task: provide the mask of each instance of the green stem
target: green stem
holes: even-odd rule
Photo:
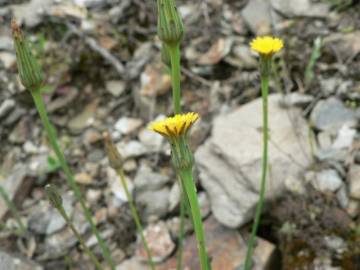
[[[119,176],[129,203],[130,208],[132,215],[137,227],[138,233],[139,233],[149,260],[150,266],[152,270],[155,270],[155,265],[152,259],[152,257],[151,252],[143,232],[143,228],[141,224],[140,219],[135,206],[132,196],[129,191],[128,188],[124,175],[123,170],[121,169],[116,171]]]
[[[178,246],[179,250],[177,260],[177,270],[182,270],[182,258],[183,256],[184,242],[183,240],[184,238],[185,215],[185,195],[182,189],[181,189],[180,208],[180,215],[179,234],[179,243],[178,241],[179,248]]]
[[[97,269],[102,270],[104,269],[98,260],[95,256],[87,246],[83,240],[81,236],[71,221],[69,217],[65,211],[64,210],[60,210],[58,209],[60,213],[78,240],[80,244],[84,250],[86,254],[90,257],[91,261],[93,262]]]
[[[181,76],[180,71],[180,52],[179,45],[176,45],[172,46],[168,46],[168,50],[170,58],[171,66],[171,70],[172,90],[173,102],[174,110],[174,114],[178,114],[181,113],[181,101],[180,80]]]
[[[166,48],[170,57],[171,69],[172,93],[173,104],[174,114],[180,114],[182,110],[181,109],[181,97],[180,82],[181,78],[180,59],[180,49],[178,44],[173,46],[169,46]],[[177,260],[177,269],[180,270],[182,269],[182,265],[184,244],[184,235],[185,213],[185,208],[186,198],[182,187],[181,191],[180,212],[180,217],[179,240],[179,250]]]
[[[22,223],[20,215],[15,205],[10,199],[8,195],[4,189],[0,186],[0,195],[3,199],[14,216],[19,227],[21,235],[25,235],[26,231],[26,229],[23,223]]]
[[[265,193],[266,176],[268,163],[268,85],[269,79],[268,75],[261,75],[261,85],[263,105],[263,148],[262,167],[262,171],[260,191],[259,198],[256,209],[255,217],[248,246],[245,264],[245,270],[250,270],[252,266],[252,255],[256,237],[257,230],[259,225],[261,215],[264,201]]]
[[[179,172],[182,180],[182,183],[190,204],[190,209],[192,214],[195,233],[197,239],[200,258],[200,265],[202,270],[210,270],[210,267],[207,255],[206,248],[205,239],[205,235],[202,223],[201,214],[199,206],[196,192],[196,188],[193,179],[192,171],[190,167],[190,169],[186,169]]]
[[[50,123],[42,97],[40,92],[40,88],[35,90],[31,91],[35,104],[45,129],[49,140],[52,147],[60,163],[67,180],[82,208],[86,218],[89,223],[91,227],[92,231],[95,235],[105,258],[112,270],[115,270],[115,265],[111,257],[110,252],[107,247],[105,243],[101,237],[96,227],[91,215],[90,210],[86,206],[80,190],[74,179],[74,177],[66,161],[65,157],[58,144],[54,128]]]

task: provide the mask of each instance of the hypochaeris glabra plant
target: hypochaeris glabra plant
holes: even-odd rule
[[[269,137],[268,130],[268,104],[269,82],[273,55],[278,52],[283,48],[283,40],[269,36],[255,38],[250,44],[252,50],[258,53],[260,57],[259,65],[261,81],[261,89],[263,105],[263,145],[262,168],[259,199],[256,209],[254,221],[248,246],[244,270],[250,270],[252,267],[252,255],[257,231],[259,224],[264,202],[267,170],[268,164],[268,141]]]
[[[184,33],[184,26],[174,0],[157,0],[158,16],[158,24],[157,26],[159,39],[163,42],[161,50],[163,60],[167,65],[170,64],[172,87],[172,91],[173,107],[175,116],[166,119],[162,121],[152,123],[149,128],[167,138],[171,145],[172,151],[172,160],[173,166],[180,181],[181,190],[180,213],[179,248],[177,266],[178,270],[182,270],[183,239],[184,237],[184,218],[186,209],[190,216],[194,227],[199,249],[201,269],[205,270],[210,269],[210,266],[207,255],[205,242],[205,238],[195,186],[192,173],[193,163],[193,157],[188,145],[188,131],[191,126],[199,117],[196,113],[181,114],[181,101],[180,80],[181,76],[180,69],[180,46]]]
[[[46,108],[42,98],[42,89],[44,86],[45,76],[38,63],[28,46],[27,42],[15,20],[12,20],[11,26],[15,46],[18,70],[20,79],[22,83],[31,94],[44,127],[51,146],[54,151],[69,184],[81,206],[87,221],[88,221],[92,230],[96,237],[103,254],[107,262],[111,267],[111,269],[115,269],[115,265],[111,257],[110,252],[104,241],[101,237],[92,218],[91,212],[86,205],[80,190],[76,183],[72,172],[60,147],[57,138],[54,126],[51,124],[47,114]]]

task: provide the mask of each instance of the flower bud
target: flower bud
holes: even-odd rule
[[[52,185],[49,184],[45,186],[45,191],[47,195],[48,199],[52,206],[60,211],[64,210],[63,209],[62,198],[55,187]]]
[[[109,133],[104,131],[103,136],[105,147],[106,153],[108,158],[110,167],[111,167],[115,170],[119,170],[122,169],[123,163],[123,159],[117,148],[111,139]]]
[[[16,54],[18,70],[21,82],[28,90],[32,91],[40,88],[44,81],[44,76],[42,71],[37,61],[34,56],[31,52],[26,40],[23,35],[19,27],[13,18],[11,25],[12,32]]]
[[[161,41],[170,46],[179,45],[183,37],[184,29],[183,23],[179,13],[176,7],[175,0],[157,0],[158,12],[158,35]]]

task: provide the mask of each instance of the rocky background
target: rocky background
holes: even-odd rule
[[[270,100],[270,161],[266,208],[259,231],[254,260],[258,269],[360,269],[360,139],[358,125],[360,117],[360,6],[358,0],[200,0],[196,1],[178,0],[178,5],[186,27],[182,50],[182,102],[185,110],[198,112],[202,119],[192,128],[191,139],[197,163],[195,174],[198,181],[198,193],[214,270],[241,269],[259,188],[261,153],[261,98],[256,55],[251,52],[248,43],[254,36],[271,33],[284,39],[285,48],[275,61]],[[0,198],[0,269],[94,269],[65,222],[48,203],[43,188],[48,182],[56,185],[63,196],[66,210],[92,250],[100,256],[101,252],[90,230],[50,148],[30,96],[19,82],[9,25],[12,15],[21,23],[44,70],[49,85],[44,96],[50,117],[57,129],[60,141],[100,231],[110,248],[118,270],[148,269],[143,263],[144,252],[137,237],[124,192],[114,171],[109,168],[100,134],[108,129],[126,161],[124,167],[127,178],[146,227],[146,234],[159,269],[174,269],[177,249],[179,190],[169,159],[171,149],[161,137],[147,129],[148,122],[171,114],[170,78],[161,62],[159,49],[160,43],[156,35],[156,0],[0,0],[0,184],[15,203],[27,232],[22,236],[17,233],[17,223],[4,200]],[[188,221],[185,255],[187,269],[199,269],[194,235]]]

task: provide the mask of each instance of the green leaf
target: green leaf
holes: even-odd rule
[[[48,172],[51,173],[52,173],[60,169],[61,167],[60,161],[57,159],[49,155],[47,160],[48,164]]]

